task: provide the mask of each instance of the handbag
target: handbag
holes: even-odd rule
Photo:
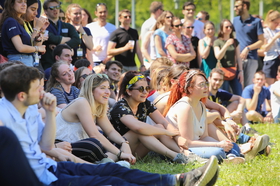
[[[8,60],[6,57],[1,54],[0,55],[0,64],[7,62]]]

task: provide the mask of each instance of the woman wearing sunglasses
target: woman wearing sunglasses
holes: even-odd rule
[[[35,52],[40,52],[44,53],[46,49],[45,50],[45,45],[37,45],[33,41],[33,35],[36,35],[41,31],[37,29],[33,29],[32,33],[28,33],[24,28],[24,20],[20,17],[25,14],[26,14],[27,4],[25,0],[6,0],[5,3],[4,8],[0,22],[1,36],[2,44],[5,55],[7,55],[8,60],[19,61],[23,62],[26,66],[33,66],[35,61],[33,56]]]
[[[208,94],[208,81],[204,74],[198,70],[189,70],[186,72],[182,73],[177,82],[179,83],[173,84],[166,108],[165,109],[164,114],[166,118],[172,125],[178,129],[182,137],[185,138],[188,143],[190,151],[204,158],[208,158],[214,155],[220,160],[229,157],[233,160],[238,162],[244,162],[244,159],[239,157],[240,155],[240,150],[237,144],[233,143],[228,140],[218,141],[208,135],[208,129],[205,105],[202,103],[206,102]]]
[[[122,136],[128,140],[133,153],[140,157],[145,156],[150,151],[154,151],[169,158],[175,162],[180,163],[188,163],[199,159],[194,155],[190,157],[189,151],[185,149],[180,152],[180,148],[173,139],[173,137],[180,140],[178,130],[168,123],[156,108],[146,98],[150,90],[145,77],[137,72],[135,71],[130,71],[125,74],[120,85],[119,96],[123,98],[115,104],[110,111],[110,120],[114,127]],[[148,115],[156,124],[155,126],[145,123]]]
[[[56,96],[57,100],[57,107],[62,108],[63,108],[73,100],[77,98],[80,90],[76,87],[71,85],[75,82],[75,77],[73,71],[68,64],[63,61],[59,62],[57,62],[52,66],[50,78],[47,83],[47,87],[45,91],[50,92]]]
[[[233,36],[233,26],[230,20],[226,19],[223,19],[220,25],[220,30],[218,34],[218,38],[214,43],[214,52],[216,57],[220,62],[221,67],[238,67],[234,79],[228,81],[224,81],[224,82],[221,88],[225,90],[230,91],[230,86],[234,94],[241,96],[242,92],[243,78],[243,69],[242,62],[240,58],[240,54],[239,43]]]
[[[136,159],[131,153],[131,150],[129,144],[113,127],[107,117],[108,103],[110,92],[110,81],[106,74],[90,74],[85,80],[81,88],[81,91],[79,97],[73,101],[58,114],[56,118],[57,128],[56,135],[56,139],[70,142],[72,146],[72,153],[81,158],[91,162],[99,161],[107,156],[111,159],[115,161],[122,159],[126,160],[131,163],[135,163]],[[92,152],[90,154],[86,151]],[[113,142],[116,146],[112,144]]]
[[[74,54],[72,58],[72,64],[75,64],[75,61],[82,58],[86,58],[87,54],[87,50],[92,50],[93,48],[92,36],[90,31],[89,28],[85,27],[82,26],[82,9],[80,5],[76,4],[70,4],[67,8],[65,16],[66,16],[66,18],[65,22],[68,23],[69,23],[74,26],[80,37],[80,42],[82,43],[78,45],[80,46],[74,48]]]
[[[75,81],[73,85],[74,86],[78,88],[79,89],[81,89],[81,87],[84,82],[84,81],[88,75],[92,74],[92,72],[89,68],[85,67],[82,67],[78,68],[75,72]]]
[[[180,19],[176,17],[174,17],[172,23],[171,28],[172,26],[173,33],[168,36],[166,40],[165,48],[167,49],[167,55],[174,63],[175,64],[184,64],[188,69],[189,67],[189,62],[194,59],[196,55],[191,43],[191,40],[184,35],[183,36],[182,31],[183,25]]]

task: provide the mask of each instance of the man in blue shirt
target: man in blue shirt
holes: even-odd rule
[[[240,57],[243,62],[244,78],[244,86],[252,84],[252,80],[255,73],[258,67],[258,59],[257,50],[262,46],[264,39],[263,32],[263,28],[260,19],[252,17],[249,13],[250,4],[249,0],[236,0],[234,9],[237,16],[233,21],[234,28],[236,32],[236,37],[240,44]]]
[[[270,96],[270,92],[268,88],[264,86],[265,80],[265,74],[261,71],[259,71],[255,73],[253,81],[254,84],[249,85],[245,87],[242,93],[242,97],[246,100],[245,106],[245,110],[247,119],[252,122],[273,122],[273,119],[271,111]],[[265,100],[267,100],[265,105],[267,110],[263,111],[262,107],[265,102]]]
[[[109,163],[97,165],[91,164],[78,164],[68,161],[60,162],[56,162],[46,156],[42,151],[49,151],[54,147],[54,143],[56,127],[55,117],[56,107],[56,100],[55,96],[49,93],[45,93],[40,82],[41,74],[36,68],[23,65],[14,65],[0,72],[0,85],[5,97],[0,100],[0,121],[15,133],[28,160],[31,167],[41,182],[46,185],[71,185],[75,186],[90,185],[120,185],[124,186],[129,185],[184,185],[212,185],[216,182],[219,170],[216,157],[212,156],[208,162],[202,167],[194,170],[188,173],[173,175],[167,174],[163,175],[144,172],[136,169],[129,169],[114,163]],[[41,115],[39,114],[37,104],[40,102],[46,113],[46,122],[42,123]],[[16,169],[19,167],[7,167],[7,169]],[[117,155],[122,158],[121,150]],[[129,161],[135,163],[135,158]],[[1,152],[6,150],[1,148]]]

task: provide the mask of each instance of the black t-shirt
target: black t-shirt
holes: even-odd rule
[[[216,96],[211,94],[208,98],[212,101],[220,104],[224,106],[227,106],[229,104],[231,97],[232,99],[233,94],[224,90],[220,89],[219,88],[216,94]]]
[[[134,40],[135,42],[134,48],[132,53],[130,50],[124,52],[120,54],[115,56],[115,60],[119,61],[125,66],[136,66],[135,59],[136,47],[136,43],[138,39],[139,36],[137,30],[130,28],[127,30],[121,27],[120,27],[114,31],[110,36],[110,41],[116,43],[116,48],[124,47],[128,42],[130,40]]]
[[[198,46],[199,38],[195,36],[192,36],[191,41],[193,47],[195,52],[196,52],[196,55],[195,60],[194,58],[191,62],[190,60],[190,68],[199,68],[198,61],[197,62]]]
[[[120,121],[120,117],[121,118],[126,115],[131,115],[133,116],[140,121],[145,122],[146,122],[146,119],[149,114],[154,112],[156,109],[152,103],[148,100],[146,98],[146,101],[142,103],[139,104],[138,107],[136,115],[134,115],[126,100],[124,99],[122,99],[119,101],[111,108],[109,117],[110,121],[116,130],[122,135],[123,135],[129,131],[130,129]]]

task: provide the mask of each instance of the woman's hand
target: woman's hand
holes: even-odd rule
[[[180,132],[179,131],[175,132],[177,131],[172,131],[166,130],[166,134],[165,135],[169,136],[173,137],[171,136],[176,136],[180,135]]]
[[[65,141],[63,142],[56,143],[56,147],[59,148],[63,149],[71,153],[72,151],[72,147],[70,143]]]
[[[224,126],[224,128],[228,138],[233,141],[234,141],[235,143],[236,139],[237,134],[235,130],[229,123],[222,121],[222,123]]]
[[[134,164],[136,163],[136,159],[133,155],[128,153],[122,152],[120,158],[120,159],[128,161],[129,163],[133,165]]]
[[[228,140],[225,140],[218,142],[218,147],[223,148],[225,152],[227,152],[231,150],[233,146],[232,142]]]
[[[131,152],[132,154],[131,149],[128,143],[122,143],[121,148],[120,148],[124,153],[128,153],[131,154]]]

